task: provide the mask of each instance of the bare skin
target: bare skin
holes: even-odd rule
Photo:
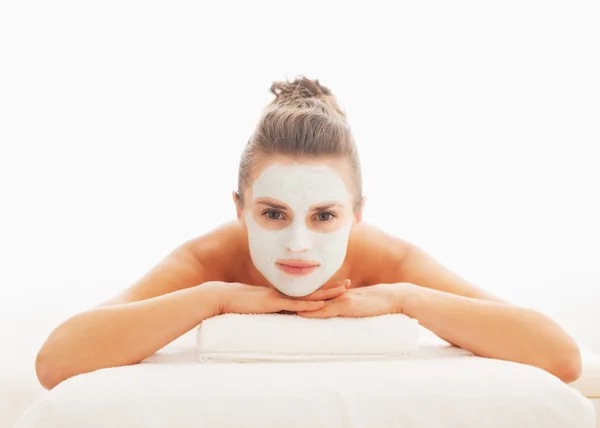
[[[110,300],[66,320],[52,332],[38,353],[36,369],[40,383],[48,389],[73,376],[108,367],[136,364],[199,324],[204,319],[224,313],[259,313],[294,312],[303,317],[322,318],[338,316],[358,317],[394,313],[403,313],[418,320],[421,325],[448,341],[481,356],[523,363],[541,368],[567,382],[578,379],[581,369],[581,357],[576,343],[554,322],[543,314],[505,302],[452,272],[416,245],[391,235],[362,221],[362,208],[338,215],[352,216],[354,222],[344,263],[328,283],[312,294],[302,298],[292,298],[279,293],[255,267],[250,257],[243,211],[257,209],[250,204],[250,194],[244,194],[243,203],[234,197],[238,218],[183,244],[134,284]],[[343,160],[322,160],[302,159],[308,163],[325,163],[338,171],[351,188],[348,167]],[[299,160],[274,156],[256,167],[255,175],[272,162],[295,162]]]

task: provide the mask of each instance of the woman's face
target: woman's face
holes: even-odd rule
[[[340,268],[345,258],[350,231],[355,223],[360,220],[360,213],[355,213],[350,171],[347,161],[338,159],[324,160],[301,160],[274,155],[256,166],[252,183],[245,192],[243,210],[238,204],[238,217],[245,223],[248,234],[250,254],[254,265],[273,286],[283,293],[295,297],[308,295],[324,285]]]

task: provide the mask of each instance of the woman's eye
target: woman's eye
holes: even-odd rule
[[[270,220],[279,220],[283,218],[283,216],[281,212],[273,210],[268,210],[263,214]]]
[[[333,213],[329,212],[321,212],[316,215],[318,221],[322,221],[323,222],[328,221],[334,218],[335,216]]]

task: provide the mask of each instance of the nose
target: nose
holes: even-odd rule
[[[287,250],[293,253],[301,253],[310,250],[311,242],[309,234],[307,229],[303,226],[295,226],[292,230],[292,235],[290,240],[287,246]]]

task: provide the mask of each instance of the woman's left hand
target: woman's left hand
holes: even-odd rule
[[[320,309],[312,311],[298,312],[298,315],[307,318],[355,317],[367,317],[387,314],[402,313],[402,306],[403,298],[413,284],[403,283],[396,284],[381,284],[370,286],[366,286],[348,290],[342,295],[333,299],[325,301],[325,305]]]

